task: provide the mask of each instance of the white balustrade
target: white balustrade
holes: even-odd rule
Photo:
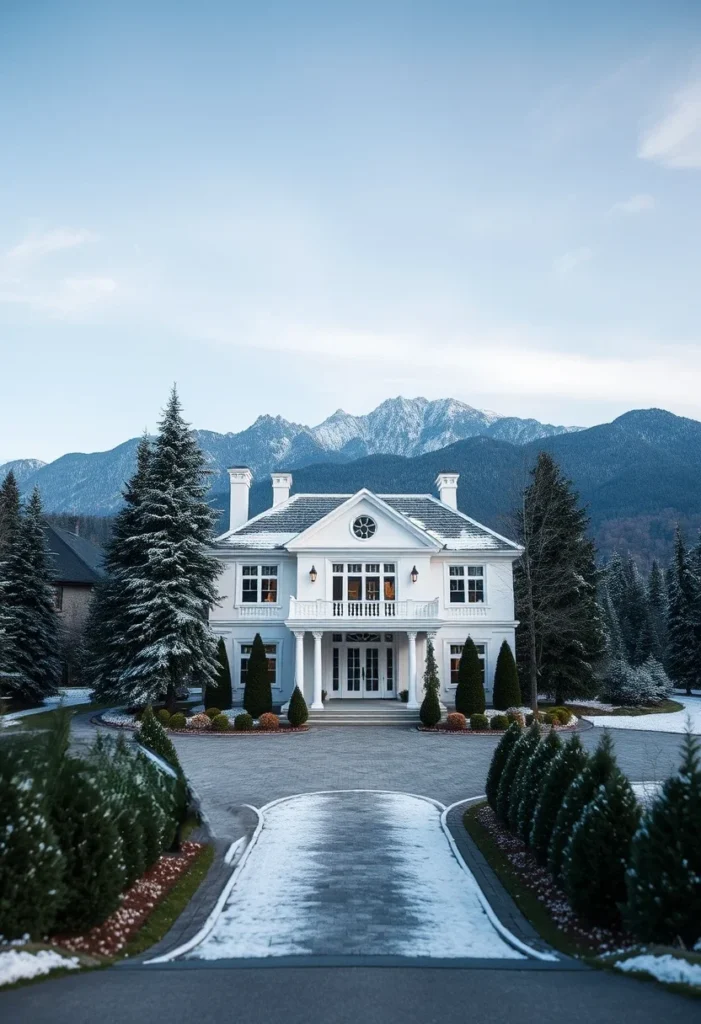
[[[284,611],[282,607],[278,605],[266,604],[261,605],[249,604],[244,604],[234,608],[234,618],[248,620],[279,620],[284,618]]]
[[[489,610],[487,606],[478,604],[466,604],[464,605],[448,605],[444,611],[444,615],[446,619],[465,620],[479,618],[488,618]]]
[[[354,619],[372,620],[413,619],[430,619],[439,617],[439,602],[437,598],[433,601],[425,602],[411,600],[401,601],[359,601],[327,600],[304,601],[291,597],[290,602],[289,618],[295,620]]]

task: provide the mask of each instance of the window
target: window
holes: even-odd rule
[[[394,690],[394,653],[393,648],[389,647],[386,650],[386,689],[388,693]]]
[[[449,600],[451,604],[465,604],[467,595],[467,603],[484,603],[485,594],[484,585],[484,566],[472,566],[450,565],[449,570]],[[467,591],[464,585],[467,576]]]
[[[375,522],[370,516],[362,515],[355,519],[352,525],[352,531],[356,538],[361,539],[369,539],[375,535],[377,527]]]
[[[59,612],[63,610],[63,586],[55,586],[53,589],[53,599],[54,607],[55,611]]]
[[[395,563],[384,563],[383,567],[384,571],[383,578],[383,592],[384,600],[388,602],[392,602],[396,600]]]
[[[450,644],[450,685],[456,687],[458,683],[459,666],[463,648],[463,644]],[[476,647],[482,671],[482,683],[484,686],[485,678],[486,650],[485,644],[475,644]]]
[[[341,643],[343,640],[343,634],[341,633],[333,633],[332,636],[332,642],[335,643]]]
[[[340,651],[338,647],[334,647],[333,650],[332,679],[332,691],[338,691],[340,687]]]
[[[449,598],[451,604],[465,604],[465,591],[464,566],[449,566],[450,585],[449,590]]]
[[[277,603],[278,587],[278,567],[269,565],[243,565],[242,570],[242,591],[241,598],[243,603]]]
[[[277,671],[277,644],[274,643],[265,645],[265,650],[267,657],[268,674],[271,687],[276,685]],[[240,675],[240,685],[244,688],[246,681],[248,666],[248,662],[252,648],[252,644],[241,644]]]
[[[332,563],[333,570],[332,583],[332,601],[337,602],[368,602],[377,603],[378,607],[381,601],[396,602],[396,586],[395,563]],[[379,610],[373,613],[379,615]]]

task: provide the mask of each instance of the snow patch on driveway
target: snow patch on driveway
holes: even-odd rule
[[[20,980],[24,980],[47,974],[59,968],[68,969],[75,969],[81,966],[77,957],[65,958],[57,952],[46,950],[42,950],[35,953],[19,950],[11,950],[0,954],[0,986],[9,985]]]
[[[620,971],[629,972],[640,972],[648,974],[662,982],[673,983],[681,983],[701,988],[701,965],[692,964],[682,959],[669,954],[660,955],[644,954],[616,962],[614,966]]]

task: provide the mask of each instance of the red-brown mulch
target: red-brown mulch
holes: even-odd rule
[[[54,935],[50,943],[71,951],[112,958],[120,952],[144,923],[156,906],[190,867],[204,847],[201,843],[185,841],[181,844],[181,852],[176,854],[165,854],[129,889],[122,896],[121,906],[101,924],[81,935]]]

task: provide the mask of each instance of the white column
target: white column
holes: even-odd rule
[[[313,632],[314,644],[314,684],[312,709],[318,710],[323,709],[322,692],[322,632]]]
[[[417,709],[419,706],[417,699],[417,671],[416,648],[417,632],[408,632],[408,671],[409,675],[408,682],[408,696],[407,709]]]
[[[304,631],[295,631],[294,634],[296,643],[295,654],[295,685],[300,691],[304,697]]]

